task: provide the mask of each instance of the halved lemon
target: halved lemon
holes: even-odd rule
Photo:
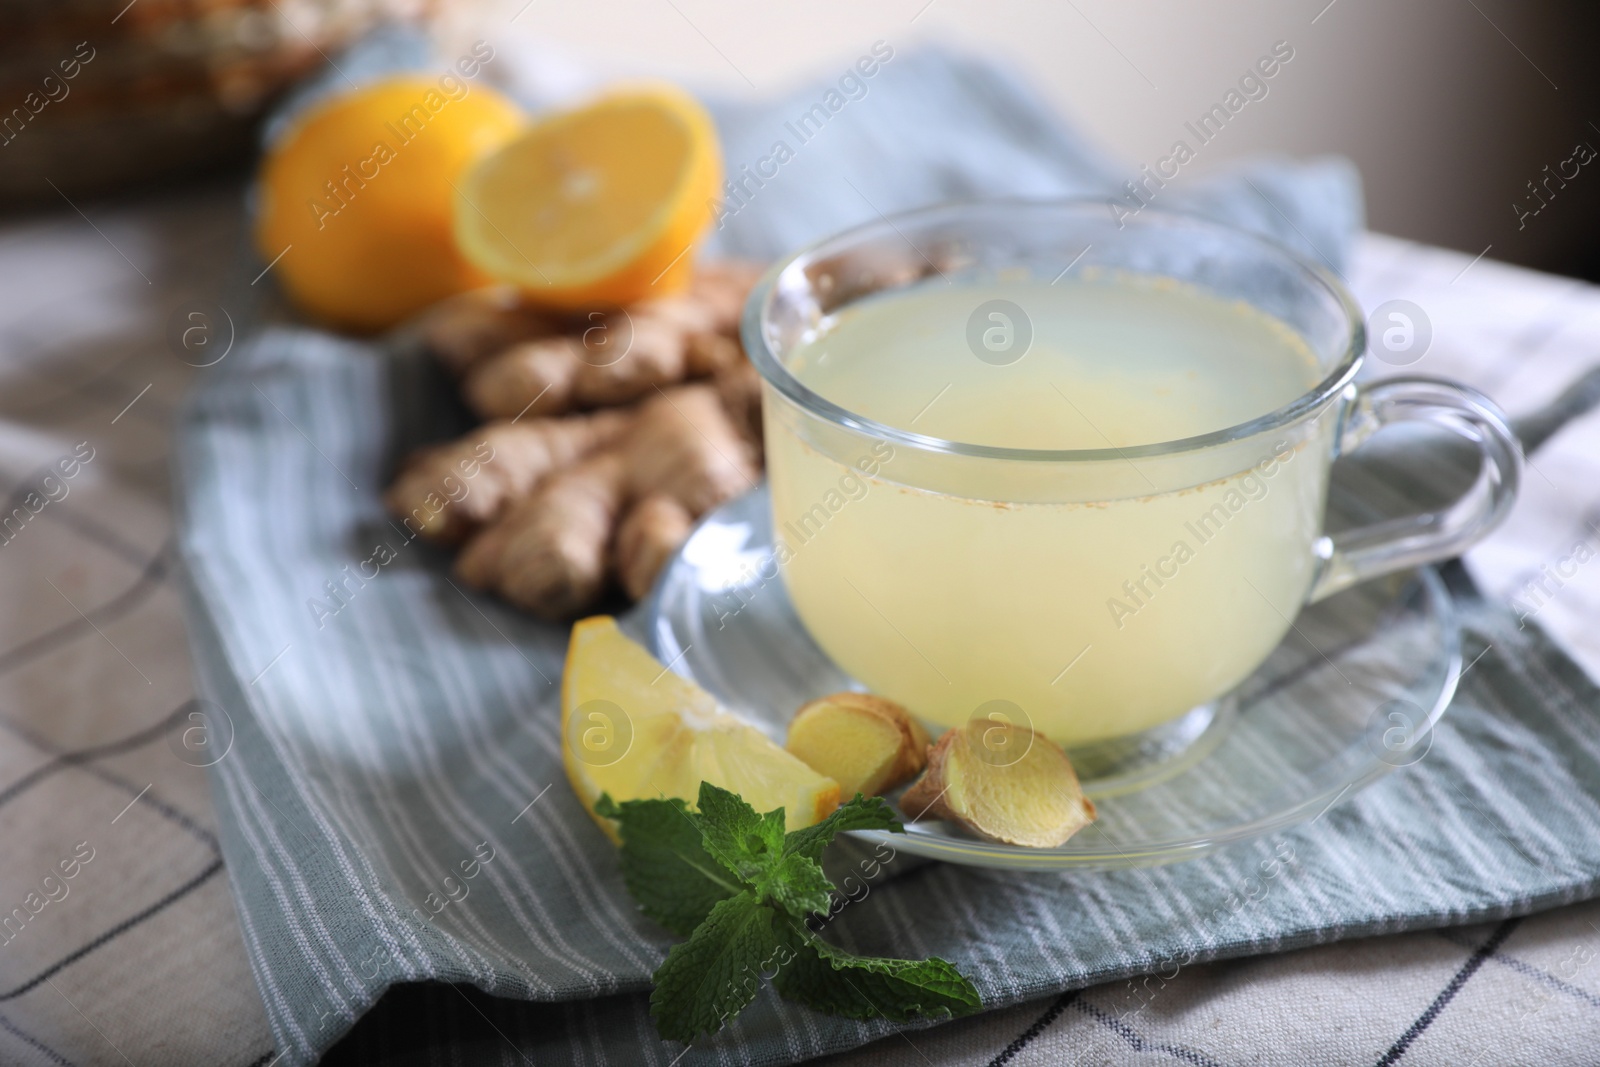
[[[596,616],[574,624],[562,680],[563,758],[571,786],[590,811],[603,792],[618,800],[677,796],[693,804],[703,780],[737,793],[759,813],[783,806],[788,830],[818,823],[839,805],[839,784],[815,772],[749,724],[721,708],[707,692],[672,672],[619,630],[613,617]],[[603,830],[616,837],[611,821],[596,817]]]
[[[532,300],[564,308],[626,303],[683,289],[690,277],[694,245],[714,214],[712,204],[723,176],[720,149],[711,117],[691,96],[672,86],[652,85],[615,91],[586,106],[546,117],[473,167],[459,187],[455,214],[457,243],[465,256],[486,273],[523,288]]]

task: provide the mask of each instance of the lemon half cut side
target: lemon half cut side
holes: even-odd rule
[[[521,287],[533,301],[567,309],[622,304],[681,290],[691,277],[693,247],[714,215],[710,208],[722,179],[721,156],[714,125],[702,106],[684,91],[663,84],[616,90],[587,105],[543,118],[474,166],[462,182],[456,204],[456,236],[463,254],[487,274]]]

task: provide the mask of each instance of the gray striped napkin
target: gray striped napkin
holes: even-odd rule
[[[820,1016],[764,993],[732,1026],[686,1055],[655,1040],[644,991],[671,938],[637,913],[619,878],[614,853],[566,787],[559,757],[557,690],[565,633],[453,585],[444,555],[411,539],[384,514],[377,495],[405,450],[462,428],[446,382],[408,344],[356,344],[304,329],[268,327],[206,373],[179,425],[180,534],[198,686],[231,726],[231,750],[213,768],[222,843],[251,963],[284,1064],[311,1063],[356,1026],[335,1057],[353,1062],[464,1062],[785,1063],[864,1044],[894,1028]],[[1342,938],[1520,914],[1595,894],[1600,870],[1600,692],[1534,628],[1520,630],[1506,611],[1473,603],[1468,657],[1494,649],[1474,667],[1429,756],[1295,833],[1171,868],[1088,874],[1019,874],[895,860],[830,929],[855,951],[945,956],[973,977],[991,1008],[1129,975]],[[725,250],[764,256],[883,211],[964,193],[1044,195],[1108,188],[1110,172],[1029,98],[992,69],[940,55],[897,56],[717,234]],[[1344,164],[1268,165],[1189,193],[1197,207],[1276,234],[1334,262],[1359,222],[1359,194]],[[822,88],[765,109],[721,112],[729,161],[757,159]]]

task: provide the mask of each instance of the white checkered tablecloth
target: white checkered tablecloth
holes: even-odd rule
[[[0,835],[0,916],[14,916],[0,934],[0,1064],[269,1064],[276,1054],[248,967],[215,831],[204,773],[177,757],[192,693],[187,649],[173,586],[167,450],[170,415],[191,373],[165,340],[168,315],[242,268],[240,192],[228,187],[114,210],[63,211],[0,230],[0,473],[13,493],[4,511],[24,504],[38,513],[0,539]],[[1402,935],[1188,968],[1174,980],[1102,986],[877,1043],[837,1062],[973,1064],[1593,1064],[1600,1020],[1600,905],[1584,904],[1498,925]],[[1514,412],[1545,402],[1600,354],[1600,289],[1374,235],[1359,244],[1350,280],[1366,307],[1402,297],[1424,309],[1435,335],[1426,356],[1406,371],[1453,376],[1488,391]],[[1600,495],[1600,415],[1568,427],[1533,460],[1515,517],[1468,560],[1480,583],[1497,595],[1525,594],[1528,580],[1546,576],[1536,616],[1593,675],[1600,675],[1600,565],[1573,565],[1577,543],[1600,544],[1592,525]],[[84,441],[94,453],[70,478],[46,484],[43,475]]]

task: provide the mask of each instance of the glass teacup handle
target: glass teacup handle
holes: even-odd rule
[[[1523,461],[1523,450],[1504,413],[1488,397],[1466,386],[1437,379],[1406,376],[1352,388],[1354,395],[1341,430],[1338,452],[1341,456],[1359,447],[1381,428],[1406,423],[1421,423],[1444,429],[1472,445],[1481,460],[1474,484],[1454,502],[1443,509],[1378,522],[1319,538],[1313,549],[1320,563],[1308,600],[1314,602],[1373,577],[1458,556],[1506,518],[1517,493]]]

